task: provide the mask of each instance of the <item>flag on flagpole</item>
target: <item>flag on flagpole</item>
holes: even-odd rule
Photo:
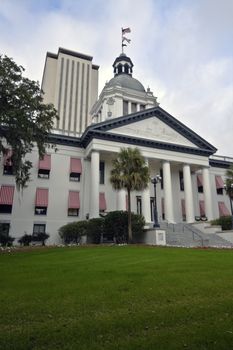
[[[127,28],[122,28],[122,34],[129,33],[131,32],[131,30],[128,26]]]
[[[130,41],[132,40],[125,37],[122,37],[122,41],[124,42],[125,41],[128,43],[132,42]]]

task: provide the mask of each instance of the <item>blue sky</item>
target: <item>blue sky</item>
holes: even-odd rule
[[[46,51],[57,52],[58,46],[92,55],[94,63],[100,65],[99,76],[99,94],[107,80],[112,78],[112,64],[116,56],[120,53],[121,35],[121,27],[129,26],[132,32],[128,35],[132,40],[126,51],[134,63],[134,77],[140,80],[146,88],[150,86],[162,107],[201,136],[218,148],[218,154],[233,156],[232,142],[233,134],[233,7],[233,0],[181,0],[88,0],[0,0],[0,53],[13,57],[17,63],[26,67],[25,75],[33,79],[41,81]]]

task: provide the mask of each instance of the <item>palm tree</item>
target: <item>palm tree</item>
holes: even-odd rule
[[[115,160],[113,160],[113,168],[111,172],[110,182],[115,190],[126,189],[128,196],[128,235],[129,243],[132,243],[133,239],[132,238],[131,207],[131,203],[130,198],[131,191],[135,190],[139,191],[145,189],[148,185],[150,179],[149,174],[149,169],[140,151],[136,148],[122,148],[120,152]]]

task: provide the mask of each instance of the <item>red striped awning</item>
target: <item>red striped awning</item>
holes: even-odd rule
[[[198,174],[197,177],[197,183],[198,187],[202,187],[203,185],[203,178],[202,174]]]
[[[78,191],[69,191],[68,205],[68,209],[78,209],[80,208],[80,204],[79,193]]]
[[[107,208],[106,204],[105,193],[99,193],[99,210],[106,210]]]
[[[11,205],[13,204],[14,192],[14,186],[1,185],[0,196],[0,204],[3,205]]]
[[[44,170],[51,170],[51,155],[45,154],[42,160],[41,158],[39,161],[39,169]]]
[[[215,180],[216,186],[217,189],[221,189],[224,188],[224,184],[223,180],[221,176],[215,176]]]
[[[185,201],[185,199],[181,199],[181,204],[182,212],[182,216],[185,216],[186,214]]]
[[[39,207],[48,207],[48,196],[49,190],[47,189],[41,188],[37,188],[36,193],[36,198],[35,205]]]
[[[3,162],[4,166],[12,166],[13,164],[11,158],[13,154],[13,153],[12,149],[8,149],[6,153],[4,154],[4,158]]]
[[[205,204],[204,200],[199,200],[200,215],[201,216],[205,216]]]
[[[77,158],[70,158],[70,173],[77,173],[81,174],[82,172],[82,168],[81,159]]]
[[[229,216],[230,214],[230,213],[224,202],[218,202],[219,211],[219,215],[222,216]]]
[[[164,202],[164,198],[161,198],[161,202],[162,214],[165,214],[165,207]]]

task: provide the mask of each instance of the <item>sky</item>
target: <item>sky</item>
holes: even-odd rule
[[[105,83],[113,77],[112,64],[121,51],[121,28],[130,27],[132,32],[127,35],[132,41],[124,51],[134,62],[134,75],[145,87],[149,87],[157,97],[161,107],[216,147],[218,155],[233,156],[233,0],[107,0],[0,0],[0,53],[11,57],[26,69],[24,75],[41,83],[46,53],[48,51],[57,53],[59,46],[93,56],[93,63],[99,65],[99,94]]]

